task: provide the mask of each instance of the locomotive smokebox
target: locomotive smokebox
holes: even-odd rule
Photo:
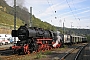
[[[20,26],[20,28],[18,30],[18,36],[19,40],[27,40],[29,36],[29,32],[26,26]]]

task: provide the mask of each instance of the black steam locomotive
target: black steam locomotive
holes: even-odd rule
[[[16,45],[12,46],[12,48],[14,51],[15,54],[17,51],[18,54],[22,53],[27,54],[28,53],[32,53],[34,51],[39,51],[44,50],[42,51],[47,50],[54,48],[53,47],[54,44],[54,47],[60,47],[61,45],[60,41],[57,41],[59,43],[56,43],[56,42],[57,38],[58,40],[57,35],[59,35],[59,33],[48,30],[45,30],[41,28],[33,27],[27,27],[27,25],[23,25],[25,26],[19,26],[21,27],[17,30],[12,30],[12,37],[18,37],[20,41],[17,42]]]
[[[42,28],[32,27],[27,28],[26,24],[25,26],[19,26],[21,27],[17,30],[14,30],[12,31],[12,35],[13,37],[17,37],[21,40],[26,40],[32,38],[52,38],[52,32],[48,30],[43,30]]]

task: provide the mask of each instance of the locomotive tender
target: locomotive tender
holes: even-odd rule
[[[54,47],[60,47],[61,45],[60,41],[61,39],[59,35],[61,33],[57,32],[54,32],[49,30],[45,30],[41,28],[33,27],[27,27],[27,25],[23,25],[25,26],[19,26],[21,27],[17,30],[12,30],[12,36],[14,37],[18,37],[20,41],[17,42],[16,45],[12,46],[12,48],[14,51],[14,53],[18,53],[18,54],[22,53],[27,54],[28,53],[32,53],[34,51],[39,51],[44,50],[42,51],[52,49]],[[59,39],[57,37],[58,35]]]

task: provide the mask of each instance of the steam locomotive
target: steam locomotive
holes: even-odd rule
[[[12,48],[15,54],[16,53],[21,54],[21,53],[25,54],[29,54],[33,52],[34,51],[39,52],[37,51],[42,51],[49,50],[53,48],[59,48],[61,45],[62,44],[61,41],[62,40],[60,36],[59,37],[60,33],[59,31],[55,31],[45,30],[41,28],[33,27],[27,27],[26,23],[24,26],[19,26],[21,27],[17,29],[19,30],[12,30],[12,37],[18,37],[20,41],[17,42],[16,45],[12,46]]]

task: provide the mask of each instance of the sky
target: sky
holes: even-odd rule
[[[30,7],[32,7],[32,14],[36,16],[35,17],[40,19],[45,22],[47,22],[55,26],[62,27],[63,27],[63,22],[64,24],[64,26],[68,28],[74,28],[83,29],[81,28],[86,29],[90,29],[90,0],[16,0],[17,5],[23,4],[22,5],[27,8],[28,8],[28,11],[30,11]],[[6,0],[9,5],[12,6],[13,6],[13,1],[15,0]]]

